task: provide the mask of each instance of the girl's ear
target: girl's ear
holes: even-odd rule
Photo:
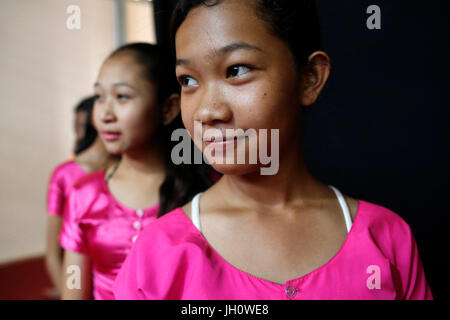
[[[175,93],[174,93],[167,99],[166,100],[163,107],[163,122],[162,120],[163,125],[168,125],[179,115],[180,111],[180,95]]]
[[[304,69],[302,73],[301,86],[301,96],[300,98],[302,106],[309,106],[313,104],[317,99],[323,88],[328,80],[331,68],[331,62],[329,57],[326,53],[321,51],[313,52],[308,59],[308,65]]]

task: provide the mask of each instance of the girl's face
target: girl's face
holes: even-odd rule
[[[288,46],[280,39],[269,32],[266,24],[255,13],[255,9],[248,1],[228,0],[211,7],[201,6],[191,10],[176,33],[176,52],[177,60],[176,75],[182,87],[181,100],[182,121],[192,137],[194,137],[194,121],[200,121],[203,132],[211,128],[220,129],[225,137],[225,129],[255,129],[260,142],[260,129],[266,129],[270,138],[270,129],[279,129],[279,149],[281,156],[286,147],[297,148],[301,105],[299,86],[300,82],[294,67],[294,61]],[[248,160],[249,145],[246,146],[246,165],[228,164],[212,164],[216,170],[225,174],[245,174],[258,170],[261,164],[249,165]],[[208,137],[203,137],[203,141],[195,141],[196,145],[203,150],[208,144]],[[267,150],[271,150],[269,140]],[[246,140],[239,139],[239,144]]]
[[[120,154],[148,149],[151,139],[156,136],[156,132],[161,121],[161,112],[157,100],[157,88],[142,76],[142,68],[130,53],[123,52],[116,55],[106,61],[100,71],[94,90],[97,97],[94,108],[94,124],[108,152],[112,154]]]

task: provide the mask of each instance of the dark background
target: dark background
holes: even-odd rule
[[[324,50],[330,55],[333,67],[331,77],[319,101],[306,111],[304,125],[304,150],[307,163],[312,173],[324,182],[335,186],[350,196],[382,205],[396,212],[411,226],[417,242],[427,278],[435,298],[441,300],[448,297],[446,290],[449,286],[447,272],[449,247],[447,235],[449,230],[448,185],[448,150],[449,142],[448,121],[449,59],[448,31],[449,27],[448,18],[449,6],[447,1],[387,1],[348,0],[344,1],[317,0],[321,24]],[[168,25],[173,0],[155,0],[155,17],[157,25],[157,38],[160,43],[167,43]],[[369,30],[366,26],[367,8],[374,4],[381,8],[381,30]]]

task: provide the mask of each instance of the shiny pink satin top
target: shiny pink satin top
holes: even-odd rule
[[[60,244],[64,249],[88,255],[92,263],[93,287],[93,299],[114,299],[112,289],[113,282],[121,266],[133,244],[145,226],[156,219],[159,208],[158,204],[143,210],[134,210],[127,207],[118,202],[109,191],[105,178],[105,170],[86,175],[77,181],[70,192],[65,208],[60,236]]]
[[[48,186],[47,195],[47,211],[50,215],[55,216],[62,216],[64,208],[65,199],[67,198],[69,190],[75,181],[87,173],[74,161],[67,161],[56,167],[53,172]]]
[[[176,209],[155,221],[143,233],[130,252],[114,284],[114,294],[117,299],[124,300],[139,299],[208,300],[289,300],[298,299],[355,300],[378,299],[388,300],[395,299],[432,299],[432,294],[427,284],[415,240],[407,223],[396,214],[386,208],[363,201],[359,201],[359,206],[352,226],[342,246],[336,255],[324,265],[305,275],[280,284],[256,277],[231,265],[212,247],[180,208]]]

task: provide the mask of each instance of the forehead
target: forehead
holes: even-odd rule
[[[129,82],[134,83],[139,82],[142,72],[142,67],[138,64],[133,56],[129,53],[121,53],[117,55],[112,57],[105,61],[99,73],[98,78],[99,82],[106,85],[111,83],[122,82]]]
[[[276,37],[269,33],[266,24],[256,14],[256,9],[252,1],[233,0],[221,1],[216,5],[208,7],[201,5],[191,10],[177,31],[175,39],[177,58],[184,54],[191,55],[200,51],[206,54],[205,49],[211,54],[216,50],[232,43],[241,42],[245,42],[263,47],[269,45],[272,40]]]

